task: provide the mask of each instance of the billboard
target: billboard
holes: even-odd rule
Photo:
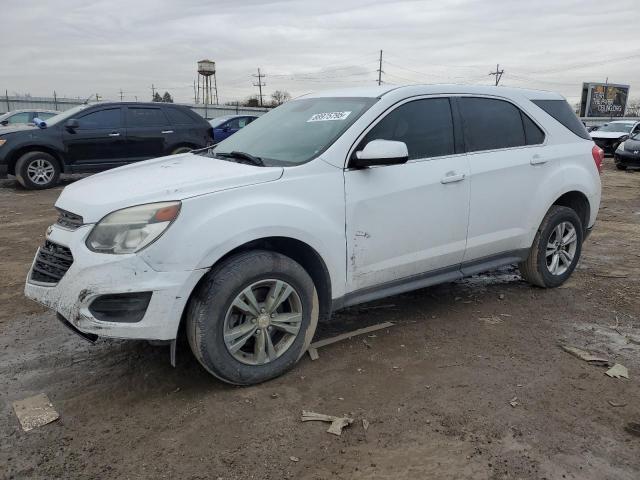
[[[629,91],[629,85],[625,85],[602,83],[583,83],[580,110],[580,117],[623,117],[625,113]]]

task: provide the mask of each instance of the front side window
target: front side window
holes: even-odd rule
[[[120,108],[112,108],[103,110],[95,111],[83,116],[78,119],[80,129],[86,130],[97,129],[115,129],[121,127],[121,115]]]
[[[460,109],[463,120],[466,146],[468,152],[517,147],[526,145],[525,131],[523,125],[520,110],[511,103],[501,100],[487,98],[467,97],[461,97],[459,101]]]
[[[42,120],[46,120],[56,115],[56,113],[48,112],[38,112],[36,116]]]
[[[361,150],[370,141],[379,139],[401,141],[406,144],[409,154],[409,159],[417,159],[443,156],[455,153],[453,122],[449,99],[445,98],[416,100],[402,105],[391,112],[387,115],[367,133],[357,149]]]
[[[21,112],[16,114],[15,114],[7,118],[8,124],[24,124],[29,123],[30,119],[30,115],[29,112]]]
[[[151,107],[147,108],[137,107],[129,107],[127,110],[127,127],[147,127],[164,126],[168,124],[167,119],[161,109]]]
[[[265,165],[281,165],[288,166],[302,164],[316,157],[329,147],[369,108],[376,102],[377,98],[353,97],[319,97],[290,101],[270,111],[218,144],[212,153],[217,154],[235,152],[243,152],[262,159]],[[204,151],[204,155],[210,154]]]

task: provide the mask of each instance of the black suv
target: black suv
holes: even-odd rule
[[[212,127],[205,119],[187,107],[173,104],[119,102],[81,105],[50,118],[38,126],[7,127],[0,130],[0,178],[6,178],[7,174],[15,175],[18,181],[27,189],[45,189],[56,185],[61,173],[78,173],[95,172],[155,157],[186,152],[192,149],[205,147],[213,142]]]

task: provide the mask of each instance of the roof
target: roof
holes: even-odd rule
[[[480,94],[501,96],[505,97],[514,96],[524,97],[532,99],[565,99],[560,95],[554,92],[510,87],[475,85],[447,84],[425,84],[423,85],[412,85],[398,86],[390,85],[372,86],[340,89],[321,91],[305,95],[301,98],[332,97],[362,97],[377,98],[392,94],[399,97],[405,97],[417,95],[452,94]]]

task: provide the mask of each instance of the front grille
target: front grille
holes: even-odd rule
[[[66,229],[75,230],[83,225],[83,217],[68,211],[61,209],[57,208],[59,215],[56,223]]]
[[[45,283],[56,284],[62,278],[73,263],[73,257],[70,250],[66,247],[57,244],[47,240],[39,250],[31,272],[31,280]]]

